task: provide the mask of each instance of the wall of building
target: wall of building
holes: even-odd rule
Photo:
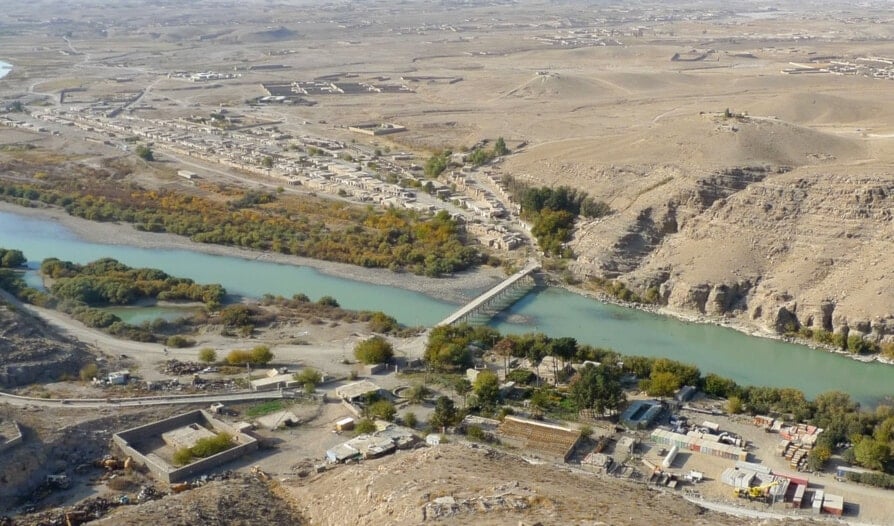
[[[228,424],[214,418],[203,410],[197,410],[153,423],[123,431],[113,435],[113,442],[127,455],[131,456],[135,462],[144,466],[161,481],[169,483],[179,482],[245,455],[259,448],[259,443],[255,438],[240,432]],[[146,455],[134,447],[148,437],[161,435],[161,433],[194,423],[210,426],[216,431],[230,434],[238,444],[227,450],[203,459],[199,459],[183,467],[175,468],[155,455]]]
[[[12,420],[12,424],[15,430],[14,434],[10,437],[4,442],[0,444],[0,452],[10,449],[23,441],[23,435],[20,427],[17,422],[13,421]]]

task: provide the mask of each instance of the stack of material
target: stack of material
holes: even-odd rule
[[[747,451],[738,447],[708,440],[695,436],[688,436],[662,429],[657,429],[651,433],[651,440],[658,444],[669,446],[676,446],[681,450],[688,450],[732,460],[737,460],[746,461],[748,455]]]
[[[565,462],[580,439],[580,431],[546,423],[523,419],[511,416],[507,416],[499,428],[500,438],[514,443],[520,448],[535,451],[550,456],[561,458]]]

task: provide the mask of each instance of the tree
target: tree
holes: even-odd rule
[[[413,428],[418,424],[418,420],[414,412],[406,411],[402,417],[403,424],[408,427]]]
[[[828,445],[820,443],[817,443],[810,451],[808,454],[808,467],[810,470],[817,471],[821,469],[831,456],[832,452]]]
[[[274,356],[270,349],[265,345],[260,345],[253,348],[250,352],[250,358],[252,363],[262,365],[269,363],[274,357]]]
[[[496,374],[489,370],[481,370],[477,376],[473,385],[473,391],[476,396],[478,405],[483,408],[492,409],[496,406],[499,401],[499,381]]]
[[[357,343],[354,350],[355,357],[364,364],[377,364],[386,362],[394,356],[393,346],[384,338],[380,336],[375,336],[366,340]]]
[[[645,389],[648,394],[652,396],[668,397],[673,395],[680,387],[680,381],[678,377],[671,372],[665,371],[653,371],[648,381],[645,382]]]
[[[452,425],[456,422],[457,414],[453,401],[449,398],[445,396],[441,396],[436,400],[435,409],[429,420],[431,427],[437,429],[442,429]]]
[[[138,145],[135,150],[136,155],[142,159],[146,161],[154,161],[154,154],[152,150],[149,146],[143,145]]]
[[[509,151],[503,138],[504,137],[498,137],[494,145],[494,154],[497,156],[501,156],[508,155]]]
[[[216,351],[212,348],[204,348],[199,350],[198,357],[199,361],[205,363],[214,363],[217,359],[217,355]]]
[[[579,409],[590,409],[601,415],[608,410],[613,411],[619,408],[626,399],[620,382],[621,374],[620,369],[614,366],[604,364],[597,367],[592,364],[587,364],[579,372],[576,378],[572,380],[569,390],[570,396]]]
[[[425,401],[425,398],[428,397],[431,392],[429,389],[422,384],[415,384],[409,388],[407,392],[407,397],[410,402],[415,404],[419,404]]]
[[[313,392],[317,386],[323,381],[323,375],[318,370],[311,368],[306,368],[301,371],[293,375],[293,378],[303,386],[307,392]]]
[[[265,156],[262,160],[261,163],[262,167],[267,168],[272,168],[274,163],[273,158],[269,156]]]
[[[504,337],[495,344],[492,348],[495,354],[503,358],[504,364],[504,375],[508,375],[510,358],[514,355],[515,349],[515,343],[513,339]]]
[[[737,414],[741,413],[743,409],[743,405],[742,401],[738,396],[732,396],[728,398],[726,406],[727,406],[727,412],[731,414]]]
[[[365,418],[357,422],[355,429],[355,434],[357,435],[373,433],[377,430],[375,423],[371,419]]]
[[[368,414],[372,417],[388,421],[393,421],[396,411],[394,404],[387,400],[379,400],[368,406]]]
[[[888,444],[877,441],[873,438],[865,435],[855,446],[853,451],[857,463],[869,469],[880,470],[884,469],[886,463],[890,460],[891,454],[890,448]]]
[[[7,268],[15,268],[20,267],[27,261],[22,251],[14,249],[7,250],[7,249],[0,248],[0,267]]]
[[[463,407],[465,408],[467,402],[467,398],[468,394],[472,391],[472,385],[470,381],[466,378],[461,378],[455,382],[454,387],[455,392],[456,391],[457,395],[461,397],[463,402]]]

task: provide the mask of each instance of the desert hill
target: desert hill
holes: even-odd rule
[[[533,465],[505,454],[457,445],[444,445],[439,447],[416,450],[357,465],[346,466],[293,483],[286,483],[284,488],[309,522],[317,525],[376,524],[403,525],[427,523],[450,525],[563,524],[610,524],[618,526],[665,524],[716,525],[750,524],[747,520],[704,510],[674,494],[648,490],[644,486],[614,479],[604,480],[593,475],[573,472],[548,465]]]
[[[536,184],[567,184],[607,200],[616,213],[598,221],[582,221],[571,245],[578,257],[573,267],[581,276],[599,276],[625,281],[641,292],[653,286],[660,289],[662,301],[672,308],[714,315],[732,315],[777,331],[793,324],[870,335],[875,341],[894,337],[894,263],[881,255],[894,253],[894,182],[889,163],[891,145],[850,134],[823,131],[773,117],[714,114],[670,114],[647,126],[611,136],[577,138],[539,145],[510,159],[505,169]],[[842,98],[843,107],[833,111],[849,112]]]

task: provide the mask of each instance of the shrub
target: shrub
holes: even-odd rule
[[[220,433],[213,437],[202,438],[197,440],[194,446],[190,448],[191,453],[196,457],[205,458],[230,448],[232,445],[232,437],[226,433]]]
[[[474,440],[479,441],[486,441],[486,436],[484,432],[480,426],[476,425],[471,425],[466,428],[466,436]]]
[[[97,377],[99,373],[98,365],[94,363],[83,366],[79,373],[79,376],[82,381],[89,381]]]
[[[320,298],[317,302],[318,305],[327,306],[337,308],[340,306],[337,300],[331,296],[325,295]]]
[[[403,414],[402,420],[405,426],[413,428],[418,424],[418,420],[415,413],[409,411]]]
[[[358,421],[355,427],[355,434],[359,435],[363,434],[367,434],[375,432],[377,428],[376,428],[375,424],[371,419],[365,418]]]
[[[193,456],[189,448],[180,448],[175,451],[173,455],[173,462],[175,466],[182,466],[188,464],[193,460]]]
[[[387,421],[391,421],[395,418],[396,410],[394,404],[387,400],[379,400],[370,405],[368,409],[368,414],[372,417]]]
[[[383,363],[391,359],[394,354],[392,345],[385,339],[379,336],[375,336],[356,344],[354,351],[355,357],[364,364],[376,364]]]
[[[170,337],[166,339],[166,346],[174,348],[181,348],[190,347],[195,344],[195,341],[186,338],[179,335],[175,335]]]
[[[234,349],[227,354],[226,360],[228,364],[233,365],[243,365],[247,363],[251,363],[251,356],[248,351],[242,350]]]
[[[217,359],[217,355],[216,351],[212,348],[204,348],[199,351],[198,356],[198,361],[205,363],[214,363]]]
[[[315,369],[311,368],[306,368],[301,371],[292,377],[303,386],[308,393],[312,393],[315,389],[322,381],[323,377],[321,373]]]

